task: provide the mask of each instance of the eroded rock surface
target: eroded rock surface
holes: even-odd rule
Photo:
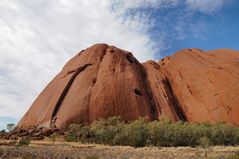
[[[145,117],[150,120],[154,120],[162,118],[168,118],[174,121],[180,120],[192,122],[211,121],[225,121],[236,124],[239,123],[239,52],[230,50],[218,50],[205,52],[197,49],[187,49],[180,51],[173,55],[162,59],[158,62],[151,61],[141,64],[131,53],[112,46],[104,44],[98,44],[80,52],[67,63],[62,70],[48,85],[38,97],[18,124],[18,128],[36,127],[47,127],[63,129],[72,123],[77,123],[88,124],[99,118],[107,118],[113,116],[120,116],[127,121],[136,119],[139,117]]]
[[[217,50],[205,52],[198,49],[186,49],[176,53],[173,56],[164,58],[158,62],[164,75],[167,79],[171,86],[172,91],[187,121],[194,122],[211,121],[209,122],[224,121],[231,123],[239,124],[239,85],[239,52],[230,50]]]

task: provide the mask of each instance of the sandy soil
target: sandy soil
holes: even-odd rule
[[[4,159],[11,158],[20,159],[24,158],[29,159],[47,158],[49,159],[53,158],[66,159],[84,159],[90,156],[92,156],[88,159],[97,159],[92,157],[93,156],[97,157],[101,159],[162,159],[194,159],[205,158],[204,149],[199,148],[181,147],[171,147],[167,148],[163,147],[153,147],[135,148],[127,146],[112,146],[92,144],[71,143],[63,142],[56,142],[36,141],[32,141],[30,145],[26,146],[21,146],[9,145],[7,141],[0,141],[0,159]],[[208,152],[208,158],[225,159],[234,154],[239,151],[239,147],[212,147]]]

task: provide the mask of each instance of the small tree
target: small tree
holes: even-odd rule
[[[205,136],[205,137],[200,138],[199,140],[199,144],[204,150],[205,156],[207,159],[207,151],[211,146],[212,144],[209,138]]]
[[[5,133],[7,131],[3,129],[3,130],[0,131],[0,133]]]
[[[8,131],[12,131],[15,127],[15,124],[14,123],[11,123],[7,124],[7,129]]]

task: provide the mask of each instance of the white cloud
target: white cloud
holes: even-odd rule
[[[149,59],[154,59],[155,53],[168,47],[167,42],[173,39],[168,39],[176,32],[176,36],[180,34],[184,35],[183,27],[187,24],[181,25],[177,24],[173,33],[163,30],[168,26],[162,27],[165,24],[170,25],[172,19],[166,17],[159,17],[159,19],[152,18],[152,14],[151,10],[156,10],[174,7],[186,2],[192,9],[202,11],[213,11],[221,7],[223,0],[218,0],[215,5],[207,0],[203,0],[209,3],[203,3],[196,0],[113,0],[104,0],[100,1],[96,0],[39,0],[35,1],[31,0],[1,0],[0,3],[0,116],[13,117],[19,119],[27,110],[33,101],[46,85],[60,70],[67,60],[81,50],[94,44],[103,42],[114,45],[132,52],[141,61],[145,61]],[[148,30],[160,24],[157,33],[157,40],[153,40]],[[140,9],[150,8],[146,10],[140,10]],[[135,12],[128,12],[133,10]]]
[[[128,9],[149,8],[156,9],[167,8],[172,7],[177,5],[182,1],[180,0],[117,0],[113,1],[112,9],[116,11],[120,14],[124,14]]]
[[[20,118],[26,111],[36,97],[44,87],[55,75],[61,69],[63,65],[68,59],[81,50],[94,44],[103,42],[111,44],[133,52],[136,57],[142,61],[153,58],[156,51],[155,44],[145,32],[146,32],[150,24],[146,17],[147,15],[143,13],[123,20],[122,15],[130,6],[124,8],[124,10],[116,11],[112,11],[112,1],[106,0],[100,2],[97,0],[80,0],[82,1],[74,0],[40,0],[36,1],[28,0],[1,0],[0,3],[0,96],[0,116],[10,116]]]
[[[201,12],[207,13],[211,13],[216,11],[220,9],[222,7],[227,3],[231,0],[228,0],[201,0],[186,0],[187,5],[192,9],[195,10],[199,10]]]

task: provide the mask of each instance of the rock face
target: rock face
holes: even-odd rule
[[[107,118],[113,116],[120,116],[127,121],[136,119],[141,116],[149,119],[147,120],[156,120],[162,118],[168,118],[174,121],[180,120],[192,122],[211,121],[209,122],[221,121],[225,121],[236,124],[239,124],[239,52],[230,50],[219,50],[204,52],[197,49],[186,49],[178,52],[170,57],[166,57],[157,62],[151,61],[141,64],[135,59],[131,53],[105,44],[98,44],[82,51],[68,62],[61,71],[48,85],[38,97],[18,124],[18,128],[25,128],[34,126],[43,127],[56,127],[60,129],[65,129],[70,123],[77,123],[88,124],[99,118]]]

